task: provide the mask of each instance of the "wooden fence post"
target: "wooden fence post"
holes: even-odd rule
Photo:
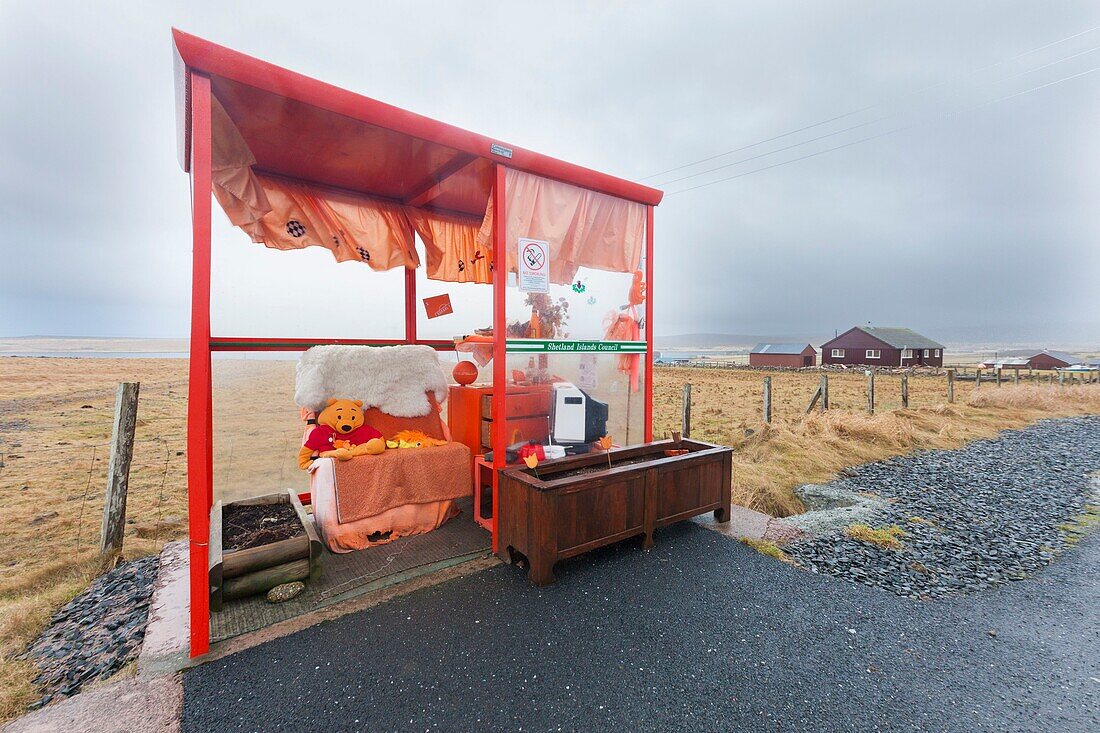
[[[126,518],[126,506],[129,475],[133,449],[139,389],[139,383],[120,383],[117,390],[106,491],[101,530],[100,553],[105,557],[120,553],[122,549]]]
[[[906,410],[909,406],[909,395],[908,374],[901,374],[901,394],[902,408]]]
[[[682,396],[682,411],[681,432],[683,438],[690,438],[691,420],[691,395],[692,387],[690,383],[686,383],[683,387]]]
[[[807,407],[805,411],[807,415],[812,412],[815,406],[819,401],[822,395],[820,384],[816,390],[815,390]]]
[[[1019,386],[1019,368],[1013,370],[1013,386]]]
[[[954,390],[955,369],[947,369],[947,395],[948,403],[954,403],[955,399]]]
[[[830,409],[829,392],[829,379],[827,374],[823,374],[821,377],[821,393],[822,391],[820,406],[820,411],[823,413]]]
[[[1059,378],[1059,385],[1063,387],[1065,386],[1065,372],[1060,370],[1058,374]]]
[[[874,415],[874,403],[875,399],[874,390],[874,371],[871,370],[866,371],[867,381],[866,391],[867,403],[867,411],[869,415]]]
[[[982,372],[982,368],[978,367],[975,372],[975,389],[980,388]]]
[[[1002,367],[997,367],[995,371],[996,382],[996,386],[1000,388],[1002,381]]]
[[[763,417],[765,423],[770,423],[772,415],[772,398],[771,377],[769,376],[763,378]]]

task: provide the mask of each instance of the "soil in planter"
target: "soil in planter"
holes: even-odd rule
[[[545,481],[550,481],[584,475],[609,470],[605,455],[603,461],[587,466],[560,471],[542,471],[536,476],[535,470],[525,470],[527,474]],[[612,455],[611,468],[617,468],[650,462],[665,458],[662,450],[657,452],[625,458],[616,458]]]
[[[223,552],[237,551],[261,546],[303,535],[305,531],[293,506],[285,503],[245,505],[231,504],[223,507],[223,529],[222,538]]]

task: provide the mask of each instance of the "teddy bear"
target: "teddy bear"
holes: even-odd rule
[[[298,466],[305,471],[317,457],[332,457],[343,461],[361,455],[377,455],[387,448],[381,432],[366,424],[362,400],[330,399],[325,408],[316,416],[317,425],[308,434],[298,456]]]

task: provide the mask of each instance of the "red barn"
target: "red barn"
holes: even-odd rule
[[[910,329],[885,327],[856,326],[821,346],[821,364],[830,364],[885,366],[929,366],[942,367],[944,346]]]
[[[1027,363],[1030,368],[1038,370],[1051,370],[1064,368],[1081,363],[1081,359],[1074,355],[1066,352],[1047,350],[1043,350],[1029,357]]]
[[[749,358],[749,366],[786,367],[795,368],[816,366],[816,351],[810,344],[788,343],[771,344],[766,342],[756,345],[750,353]]]

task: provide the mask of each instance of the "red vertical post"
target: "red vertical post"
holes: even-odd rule
[[[209,596],[208,563],[209,517],[212,494],[212,398],[210,344],[211,220],[211,99],[209,78],[191,72],[190,76],[191,94],[191,165],[193,256],[190,348],[189,353],[188,424],[187,443],[190,594],[190,657],[196,657],[209,651]]]
[[[645,273],[646,289],[645,313],[646,349],[644,374],[645,388],[644,427],[645,442],[653,441],[653,369],[654,347],[653,300],[653,275],[654,237],[653,233],[654,213],[654,206],[646,206],[646,269]]]
[[[492,195],[494,216],[493,227],[493,253],[492,257],[493,275],[493,389],[492,406],[494,418],[491,429],[491,440],[493,452],[492,473],[493,501],[492,530],[492,552],[498,551],[498,519],[500,512],[499,471],[505,467],[506,425],[504,420],[507,382],[506,317],[507,255],[505,201],[505,168],[498,163],[495,167],[495,180]]]
[[[405,339],[406,343],[415,343],[417,339],[416,283],[416,270],[411,268],[405,268]]]

